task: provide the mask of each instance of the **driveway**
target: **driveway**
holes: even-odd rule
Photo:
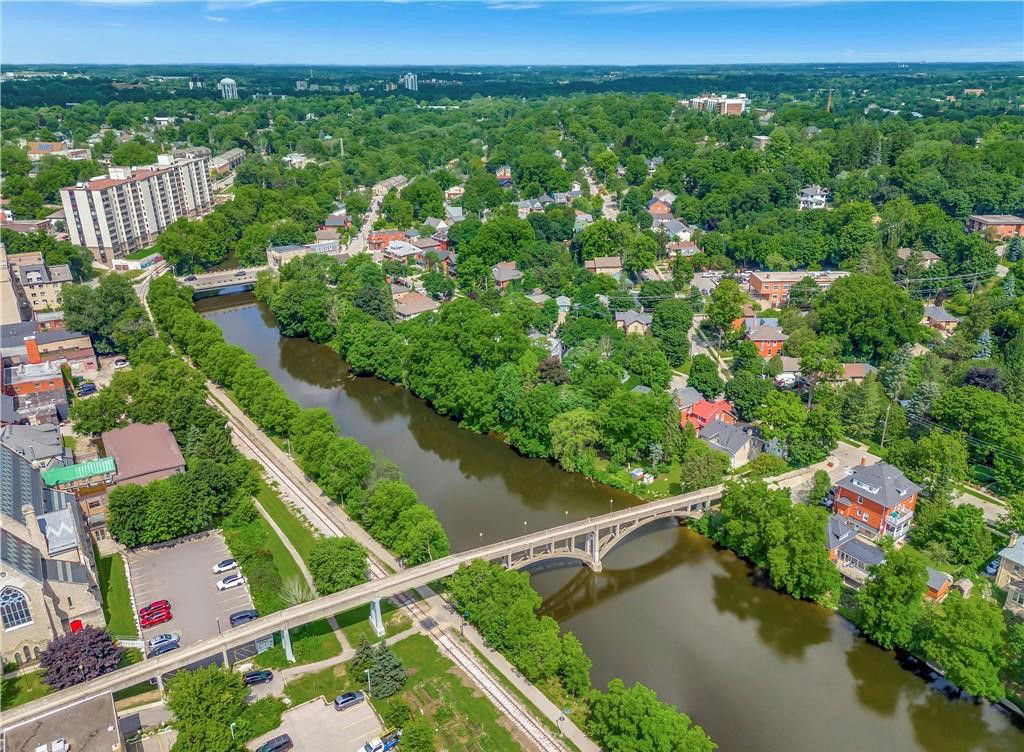
[[[246,585],[221,592],[216,589],[216,581],[230,573],[216,575],[210,570],[213,564],[231,556],[220,533],[213,532],[174,542],[131,551],[127,554],[132,594],[136,610],[154,601],[163,599],[170,600],[173,619],[169,622],[142,631],[143,639],[149,639],[161,633],[174,632],[179,633],[182,647],[216,635],[219,630],[229,630],[229,614],[252,607],[252,601]]]
[[[282,715],[282,723],[279,728],[252,741],[246,746],[251,750],[257,750],[262,743],[281,734],[288,734],[294,744],[293,752],[321,752],[328,749],[352,752],[361,746],[364,742],[379,736],[383,729],[369,702],[364,702],[341,712],[336,710],[321,697],[288,710]]]

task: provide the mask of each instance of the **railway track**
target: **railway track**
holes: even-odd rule
[[[417,600],[403,593],[395,598],[435,643],[519,729],[540,751],[567,752],[567,748],[545,727],[507,690],[482,667],[473,655],[449,636]],[[227,420],[234,436],[258,460],[275,480],[288,490],[307,519],[324,534],[351,538],[323,500],[312,497],[282,469],[276,463],[248,433],[245,427],[228,415]],[[370,578],[375,579],[387,576],[387,571],[370,552],[368,559]]]

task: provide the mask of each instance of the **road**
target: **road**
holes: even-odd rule
[[[382,201],[386,194],[384,189],[387,183],[395,178],[389,178],[378,183],[373,187],[370,207],[358,235],[349,242],[344,250],[351,255],[364,252],[367,246],[369,233],[378,219]]]
[[[612,221],[616,220],[619,212],[613,205],[612,198],[604,187],[597,182],[592,170],[590,167],[585,167],[584,172],[590,191],[591,195],[596,195],[600,194],[602,198],[602,217]]]

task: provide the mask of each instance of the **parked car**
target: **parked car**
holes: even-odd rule
[[[148,640],[146,644],[148,649],[152,650],[162,644],[169,642],[179,642],[179,637],[172,633],[165,633],[156,636]]]
[[[144,629],[159,625],[171,621],[173,617],[170,609],[159,610],[147,612],[140,616],[140,626]]]
[[[334,707],[336,711],[342,711],[363,702],[364,698],[364,694],[360,691],[347,692],[338,696],[334,699]]]
[[[217,574],[222,573],[237,568],[237,561],[233,558],[229,558],[216,563],[212,568],[212,573]]]
[[[284,734],[269,740],[259,747],[258,752],[284,752],[293,748],[293,744],[288,734]]]
[[[97,392],[97,388],[95,384],[90,382],[86,382],[79,387],[76,393],[78,397],[84,397],[93,394]]]
[[[272,671],[268,670],[255,670],[243,674],[243,681],[245,685],[250,686],[266,683],[271,681],[273,677]]]
[[[114,369],[122,369],[128,367],[130,364],[128,360],[123,358],[120,358],[114,361]]]
[[[218,590],[222,591],[243,585],[246,581],[242,575],[238,574],[232,574],[218,581],[216,584]]]
[[[170,609],[170,602],[165,599],[161,600],[155,601],[139,609],[138,613],[141,616],[148,612]]]
[[[985,573],[990,576],[995,576],[998,571],[999,567],[999,559],[997,558],[991,561],[986,565],[985,569]]]
[[[257,611],[253,609],[247,609],[233,613],[229,617],[229,622],[232,627],[238,626],[250,622],[260,617]]]
[[[364,742],[362,746],[358,748],[357,752],[386,752],[397,747],[401,736],[401,731],[397,730],[388,733],[379,738]]]
[[[192,274],[185,277],[185,281],[194,281],[197,279],[196,275]]]
[[[247,272],[243,269],[238,269],[234,274],[235,277],[242,277],[246,276]]]
[[[148,653],[148,657],[151,658],[159,656],[177,649],[181,646],[176,640],[171,642],[166,642],[154,648]]]

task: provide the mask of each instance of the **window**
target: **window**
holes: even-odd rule
[[[12,587],[8,587],[0,591],[0,616],[3,622],[4,629],[7,630],[31,623],[32,619],[28,606],[27,598],[22,591]]]

